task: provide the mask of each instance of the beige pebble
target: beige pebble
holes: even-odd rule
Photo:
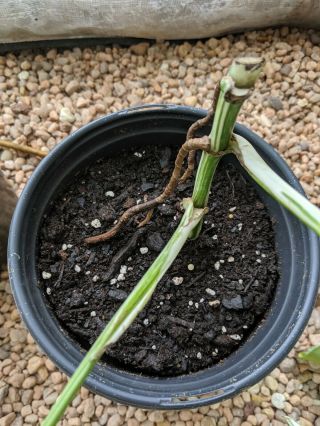
[[[293,371],[296,365],[296,363],[295,359],[291,358],[285,358],[282,362],[281,361],[280,368],[283,373],[289,373]]]
[[[45,396],[44,395],[44,400],[46,404],[50,406],[53,405],[53,404],[56,400],[58,396],[58,393],[56,392],[51,392],[49,395]]]
[[[13,159],[13,155],[11,151],[6,149],[2,151],[0,155],[0,160],[4,162],[7,161],[9,161]]]
[[[127,425],[130,426],[139,426],[139,423],[137,419],[133,418],[129,418],[127,421]],[[158,423],[157,426],[159,426],[160,424],[160,426],[164,423],[162,422]],[[171,424],[167,425],[170,426],[170,425]]]
[[[273,377],[271,376],[267,376],[265,379],[265,383],[268,388],[273,392],[275,392],[278,388],[278,384],[277,380]]]
[[[14,374],[7,379],[7,382],[11,385],[17,388],[20,388],[25,378],[25,375],[22,373],[18,373]]]
[[[11,329],[10,332],[10,338],[13,343],[23,343],[26,341],[27,337],[27,331],[23,329]]]
[[[10,413],[0,418],[0,426],[7,426],[11,425],[14,420],[16,416],[16,414],[14,413]]]
[[[61,373],[57,371],[56,371],[52,373],[51,374],[50,376],[53,384],[60,384],[62,382],[63,378]]]
[[[95,408],[94,401],[92,397],[88,397],[90,398],[85,399],[83,405],[83,412],[85,416],[89,419],[92,418],[95,412]]]
[[[25,417],[25,421],[29,424],[36,424],[38,421],[38,416],[35,414],[31,414]]]
[[[119,426],[121,425],[123,421],[120,415],[118,414],[113,414],[109,419],[107,423],[107,426]]]
[[[191,106],[192,107],[196,106],[197,102],[197,98],[194,96],[189,96],[185,98],[185,103],[187,106]]]
[[[300,417],[299,422],[300,426],[313,426],[316,424],[302,417]]]
[[[33,376],[29,376],[31,377],[28,377],[23,381],[22,386],[23,389],[28,389],[33,388],[36,384],[36,378]]]
[[[43,367],[44,363],[43,358],[36,356],[35,356],[31,358],[30,359],[28,362],[27,369],[29,374],[31,375],[37,372],[42,365]]]
[[[164,421],[164,417],[162,412],[160,411],[151,411],[148,416],[148,418],[151,422],[155,422],[155,423],[159,422],[163,422]]]
[[[22,413],[20,413],[22,417],[26,417],[28,415],[32,413],[32,409],[31,405],[27,405],[23,407],[22,406],[21,412]]]
[[[310,344],[315,346],[320,344],[320,334],[312,334],[309,336],[310,342]]]
[[[192,412],[188,410],[182,410],[181,412],[180,410],[179,416],[182,421],[188,421],[192,419]]]
[[[139,55],[145,55],[149,47],[149,43],[143,42],[131,46],[130,49],[134,54]]]
[[[215,419],[211,418],[213,417],[206,416],[204,417],[203,418],[200,423],[201,426],[216,426],[217,423],[216,423]]]
[[[142,409],[137,409],[135,413],[135,417],[139,422],[143,422],[147,417],[145,413]]]
[[[70,96],[74,93],[78,91],[80,88],[80,83],[77,81],[75,80],[71,80],[67,85],[65,89],[66,93]]]
[[[65,107],[61,108],[59,117],[60,121],[65,122],[70,122],[72,123],[75,119],[74,115],[71,112],[69,108]]]

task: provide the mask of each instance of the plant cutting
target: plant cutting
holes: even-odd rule
[[[247,59],[243,58],[233,64],[228,75],[220,82],[215,111],[215,119],[209,136],[195,137],[195,131],[212,119],[212,110],[205,119],[190,127],[186,143],[182,145],[177,157],[174,171],[164,193],[155,198],[129,208],[120,218],[113,228],[105,233],[93,236],[88,235],[85,242],[88,246],[114,238],[126,222],[136,214],[145,212],[146,216],[139,222],[140,229],[147,227],[156,206],[164,202],[174,189],[182,186],[190,174],[195,164],[195,150],[202,152],[192,196],[183,201],[184,213],[178,226],[166,246],[113,317],[86,355],[54,406],[44,424],[55,424],[61,416],[66,407],[97,362],[104,353],[108,346],[116,342],[146,305],[158,283],[170,266],[188,239],[196,240],[201,236],[203,223],[208,210],[207,205],[214,174],[218,164],[225,155],[235,154],[254,180],[260,184],[263,182],[264,188],[314,230],[319,233],[319,211],[303,197],[298,194],[276,174],[269,167],[260,157],[245,136],[233,131],[236,118],[242,104],[248,95],[261,69],[262,61],[256,58]],[[182,170],[182,160],[188,157],[188,165],[184,174]],[[15,262],[14,245],[9,250]],[[275,181],[277,186],[269,188],[269,184],[274,185]],[[261,174],[261,166],[266,174]],[[100,223],[94,222],[98,229]],[[260,167],[255,167],[258,160]],[[310,234],[310,241],[314,241]]]
[[[184,199],[183,206],[185,212],[175,232],[163,250],[107,325],[99,337],[90,349],[52,408],[48,416],[42,424],[50,426],[56,424],[73,398],[109,345],[115,343],[123,334],[149,301],[158,283],[171,265],[175,259],[188,238],[197,238],[201,230],[201,225],[203,218],[207,211],[207,204],[213,177],[220,159],[225,154],[231,152],[235,154],[242,165],[259,185],[295,215],[304,223],[320,235],[320,211],[276,174],[269,167],[250,144],[243,137],[233,134],[233,130],[237,116],[242,104],[249,94],[260,72],[263,61],[259,58],[240,58],[234,62],[230,69],[229,74],[220,81],[217,98],[217,105],[214,105],[215,117],[210,135],[202,138],[187,138],[186,142],[180,149],[175,163],[175,167],[169,183],[162,194],[155,199],[128,209],[121,217],[113,228],[105,233],[94,237],[89,237],[84,241],[88,244],[92,244],[107,240],[113,237],[132,216],[148,209],[147,217],[137,226],[145,226],[151,218],[154,207],[164,202],[180,182],[184,182],[193,172],[195,151],[199,149],[203,152],[197,173],[192,199]],[[189,161],[185,174],[180,176],[184,161],[187,156]],[[209,121],[213,114],[211,110],[204,121]]]

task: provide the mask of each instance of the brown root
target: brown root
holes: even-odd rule
[[[209,152],[210,148],[210,142],[208,136],[203,136],[205,137],[187,140],[181,147],[177,155],[175,162],[175,166],[169,182],[162,193],[157,197],[144,203],[132,207],[126,210],[115,225],[108,231],[102,234],[96,236],[88,237],[83,241],[87,244],[94,244],[108,240],[116,235],[121,228],[134,216],[147,210],[153,210],[158,205],[164,202],[174,191],[178,185],[184,160],[190,151],[198,149]],[[148,212],[147,217],[138,225],[140,227],[146,224],[150,221],[152,214]]]
[[[139,228],[143,227],[151,220],[154,209],[156,206],[164,202],[174,191],[178,185],[180,183],[184,182],[191,176],[194,169],[196,150],[200,149],[200,150],[208,152],[210,151],[210,141],[208,136],[204,136],[200,138],[195,138],[196,131],[205,126],[209,125],[213,118],[216,105],[220,91],[220,84],[218,83],[215,89],[212,106],[208,111],[207,115],[203,118],[198,120],[189,127],[187,134],[186,141],[181,147],[177,155],[175,162],[175,167],[168,183],[163,192],[157,197],[144,203],[132,207],[126,210],[111,229],[104,233],[96,236],[88,237],[83,241],[87,244],[94,244],[108,240],[116,235],[123,226],[134,216],[147,210],[149,211],[146,216],[138,225]],[[181,175],[184,161],[188,155],[188,164],[186,169],[182,176]]]

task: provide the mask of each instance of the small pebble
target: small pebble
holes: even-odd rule
[[[75,121],[75,117],[71,112],[69,108],[65,107],[63,107],[62,109],[61,107],[60,116],[59,114],[60,121],[64,122],[68,122],[73,123]]]
[[[174,277],[173,276],[172,281],[174,284],[174,285],[178,285],[177,286],[183,283],[184,280],[183,277]]]
[[[101,223],[99,219],[95,219],[91,221],[91,226],[95,228],[99,228],[101,227]]]
[[[230,338],[237,341],[242,339],[240,335],[236,334],[231,334],[233,335],[229,335]]]
[[[42,278],[45,279],[50,279],[52,276],[52,274],[48,272],[44,271],[42,273]]]
[[[121,265],[120,269],[120,273],[125,274],[127,273],[127,269],[128,269],[126,265]]]
[[[209,305],[215,307],[219,306],[221,303],[219,300],[212,300],[214,301],[209,301]]]
[[[280,393],[276,392],[272,394],[271,398],[271,402],[274,407],[278,409],[284,409],[285,405],[285,400],[286,400],[284,395]]]
[[[107,197],[111,197],[111,198],[115,196],[115,193],[112,191],[108,191],[106,192],[105,193],[106,198]]]
[[[141,247],[140,249],[140,253],[143,254],[149,253],[148,252],[148,248],[146,247]]]

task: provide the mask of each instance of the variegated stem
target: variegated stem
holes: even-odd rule
[[[246,139],[238,135],[234,135],[230,144],[230,149],[234,152],[241,164],[255,181],[270,195],[293,214],[302,222],[314,231],[320,236],[320,210],[305,197],[298,192],[273,171]]]
[[[263,58],[250,58],[237,58],[231,66],[228,75],[221,79],[220,84],[220,91],[216,107],[212,129],[209,136],[211,145],[211,154],[203,152],[197,173],[192,197],[195,207],[202,208],[207,205],[210,189],[212,184],[212,180],[221,156],[221,152],[227,150],[236,120],[238,114],[243,103],[248,97],[262,68],[263,62]],[[190,236],[190,238],[196,238],[199,234],[203,224],[199,223]]]
[[[185,212],[178,227],[165,247],[127,298],[122,304],[100,335],[86,355],[72,376],[50,411],[42,426],[52,426],[56,425],[67,407],[109,345],[116,342],[123,334],[146,305],[154,291],[158,283],[171,265],[187,240],[189,235],[192,230],[199,222],[207,210],[194,208],[193,203],[191,198],[184,200],[184,204]]]

